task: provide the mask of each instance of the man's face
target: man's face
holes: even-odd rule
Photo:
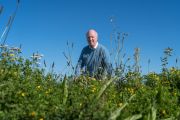
[[[90,47],[94,48],[96,46],[97,40],[98,38],[96,37],[98,37],[96,32],[92,30],[90,30],[87,34],[87,40]]]

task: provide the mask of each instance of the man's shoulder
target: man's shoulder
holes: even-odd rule
[[[105,51],[107,51],[107,49],[104,45],[100,44],[98,44],[99,49]]]
[[[89,51],[89,46],[88,45],[86,46],[82,49],[82,53],[87,53],[85,52]]]
[[[89,48],[88,44],[87,46],[84,47],[83,50],[88,50]]]

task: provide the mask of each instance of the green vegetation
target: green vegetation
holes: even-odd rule
[[[45,73],[45,70],[38,67],[36,60],[32,59],[33,60],[24,59],[20,54],[21,50],[18,48],[13,48],[5,46],[1,46],[0,63],[0,119],[37,119],[41,120],[45,119],[121,119],[132,120],[141,119],[145,120],[166,119],[179,119],[180,103],[180,69],[172,67],[173,68],[168,69],[164,66],[161,74],[154,73],[150,73],[146,75],[142,75],[140,72],[132,71],[125,73],[120,77],[115,76],[110,79],[98,80],[85,76],[80,76],[75,79],[72,77],[60,77],[54,73]]]
[[[162,72],[158,74],[153,72],[144,75],[140,72],[139,57],[139,48],[135,49],[134,59],[135,61],[133,66],[126,66],[126,62],[130,60],[129,58],[123,63],[124,56],[122,53],[123,43],[127,34],[121,33],[115,31],[112,35],[116,43],[115,50],[112,50],[115,55],[113,55],[115,64],[115,75],[110,78],[97,79],[86,76],[81,76],[77,77],[71,76],[65,76],[63,77],[57,74],[52,71],[47,73],[43,68],[38,67],[38,61],[42,56],[38,54],[34,54],[31,60],[23,58],[20,54],[21,52],[21,48],[9,47],[5,45],[6,39],[17,11],[19,0],[17,2],[17,7],[14,13],[9,19],[1,38],[2,45],[0,45],[0,119],[3,120],[29,119],[38,120],[72,120],[76,119],[85,120],[116,120],[114,119],[123,120],[154,120],[158,119],[165,120],[169,120],[180,119],[180,70],[177,66],[175,67],[167,68],[168,60],[173,50],[170,48],[165,49],[164,53],[164,57],[161,58],[162,66]],[[71,55],[68,56],[64,53],[70,69],[72,66],[72,72],[74,68],[71,63]],[[4,7],[0,6],[0,15],[2,12]],[[147,63],[150,64],[150,59]],[[53,63],[52,68],[53,70],[54,65]]]

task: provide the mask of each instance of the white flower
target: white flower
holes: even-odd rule
[[[21,49],[17,47],[11,47],[10,50],[16,51],[20,51]]]
[[[30,57],[33,59],[40,59],[45,55],[41,54],[40,54],[36,53],[38,54],[34,54]]]

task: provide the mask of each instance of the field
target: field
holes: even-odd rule
[[[122,74],[121,72],[117,72],[113,77],[109,78],[97,79],[86,76],[81,76],[77,77],[71,76],[61,76],[52,72],[45,72],[44,68],[39,68],[36,59],[37,61],[38,56],[31,60],[23,58],[20,54],[22,49],[18,48],[14,48],[6,46],[0,46],[1,51],[0,58],[0,119],[4,120],[9,119],[35,119],[39,120],[56,119],[105,119],[134,120],[138,119],[147,120],[163,119],[172,120],[179,118],[180,104],[180,69],[173,67],[167,69],[165,65],[167,61],[162,61],[164,66],[160,74],[154,73],[149,73],[143,76],[140,72],[131,70]]]
[[[161,73],[149,72],[145,75],[140,71],[139,58],[139,48],[135,49],[133,65],[125,65],[128,60],[129,62],[129,58],[123,63],[124,56],[122,52],[124,40],[128,34],[115,31],[111,37],[115,39],[112,47],[115,48],[112,58],[115,62],[114,73],[111,77],[101,76],[99,78],[95,78],[83,75],[79,76],[75,76],[71,71],[68,75],[64,75],[53,72],[54,64],[50,67],[52,67],[49,72],[45,68],[39,67],[39,61],[42,56],[38,54],[33,54],[32,59],[24,58],[21,54],[21,47],[12,47],[5,45],[9,31],[11,27],[17,11],[20,0],[17,0],[17,6],[13,14],[9,18],[8,22],[4,29],[2,36],[1,34],[0,57],[0,120],[77,120],[121,120],[180,120],[180,70],[177,65],[178,59],[176,61],[176,65],[167,68],[169,56],[170,58],[173,50],[167,47],[164,51],[164,55],[161,59]],[[67,67],[73,72],[74,69],[71,63],[71,56],[67,56],[64,52],[65,59],[67,60]],[[0,6],[0,16],[3,10],[3,6]],[[147,64],[151,64],[149,60]],[[46,66],[45,61],[43,66]]]

